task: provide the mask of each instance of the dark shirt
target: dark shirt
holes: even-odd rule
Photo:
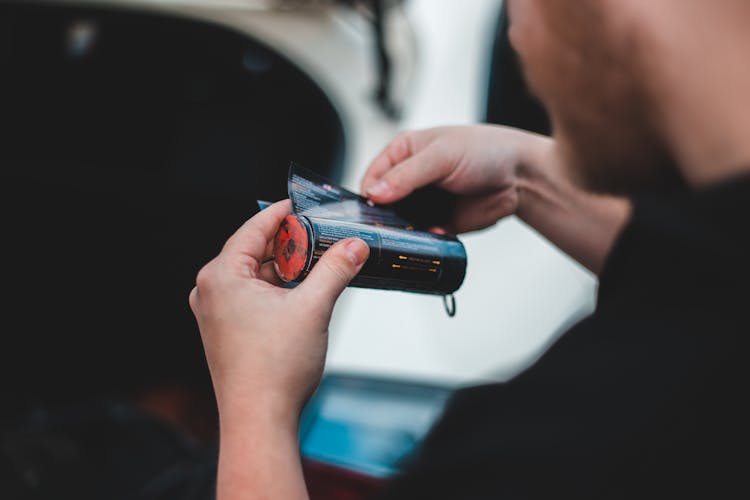
[[[750,488],[746,480],[748,410],[748,338],[750,330],[750,178],[745,178],[696,192],[685,191],[636,200],[633,216],[618,240],[601,275],[597,311],[564,334],[535,365],[510,382],[460,390],[404,475],[395,480],[386,497],[394,499],[494,499],[746,497]]]

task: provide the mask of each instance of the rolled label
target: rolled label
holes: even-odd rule
[[[349,238],[360,238],[370,247],[370,256],[358,275],[351,281],[351,286],[445,295],[456,291],[462,283],[465,275],[467,259],[463,244],[454,236],[436,234],[418,229],[389,206],[380,206],[306,169],[292,163],[289,172],[288,189],[294,213],[286,217],[275,238],[274,247],[275,269],[280,278],[287,283],[297,283],[303,280],[328,248],[338,241]]]
[[[284,220],[276,236],[274,244],[274,258],[276,271],[280,278],[286,282],[297,283],[303,280],[327,249],[338,241],[349,238],[360,238],[370,247],[370,256],[350,286],[444,295],[455,292],[463,282],[466,268],[466,254],[463,244],[454,237],[383,226],[372,226],[356,223],[289,214]]]

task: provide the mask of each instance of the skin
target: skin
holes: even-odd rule
[[[745,0],[579,0],[572,9],[570,0],[509,0],[512,42],[520,54],[529,83],[549,111],[555,131],[552,139],[505,128],[480,126],[436,129],[399,135],[373,162],[363,181],[363,191],[377,201],[394,201],[423,185],[435,183],[459,195],[460,200],[450,226],[457,232],[484,228],[511,214],[517,215],[595,272],[602,266],[629,213],[629,203],[621,196],[679,181],[696,190],[750,172],[750,115],[742,104],[748,99],[750,34],[746,27],[750,6]],[[276,287],[270,267],[259,264],[269,256],[269,243],[290,205],[281,201],[250,219],[227,243],[220,255],[201,271],[189,300],[199,325],[217,397],[221,437],[218,485],[218,499],[261,498],[307,498],[296,439],[299,411],[320,379],[325,357],[328,324],[336,299],[367,258],[366,246],[355,239],[332,246],[304,283],[293,290]]]
[[[287,199],[269,207],[245,223],[227,242],[218,256],[201,269],[188,301],[199,324],[217,400],[221,433],[234,438],[221,440],[217,498],[245,498],[250,485],[258,492],[258,498],[304,498],[306,494],[297,448],[297,424],[302,406],[312,393],[321,377],[327,344],[328,326],[336,299],[363,265],[369,254],[368,246],[359,239],[342,240],[328,250],[302,284],[293,289],[279,287],[270,261],[262,264],[270,255],[269,244],[285,216],[290,213],[291,205]]]
[[[517,215],[552,241],[559,247],[594,272],[599,272],[619,231],[628,217],[630,206],[626,199],[608,195],[594,194],[578,188],[570,181],[558,159],[555,141],[547,137],[499,126],[477,125],[458,127],[444,127],[404,133],[395,138],[372,163],[362,181],[362,191],[379,204],[395,202],[423,185],[433,184],[458,195],[452,220],[446,228],[449,232],[462,233],[485,228],[510,215]]]

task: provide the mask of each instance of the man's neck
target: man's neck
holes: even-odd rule
[[[698,187],[720,182],[750,171],[750,67],[747,63],[747,55],[750,50],[750,38],[743,21],[733,19],[724,12],[703,18],[700,26],[685,22],[681,25],[671,24],[666,31],[658,32],[653,58],[646,62],[653,99],[652,106],[665,139],[684,177],[690,185]]]

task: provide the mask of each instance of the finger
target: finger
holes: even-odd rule
[[[291,200],[284,200],[275,203],[258,213],[243,224],[225,243],[222,253],[229,256],[239,254],[248,256],[259,262],[265,258],[268,245],[273,239],[283,220],[291,211]]]
[[[371,163],[366,172],[361,183],[361,192],[366,193],[368,187],[374,184],[389,170],[396,165],[403,161],[414,153],[413,142],[411,133],[402,133],[394,138]]]
[[[369,247],[360,239],[352,238],[345,240],[339,241],[325,252],[302,283],[295,289],[296,293],[305,295],[307,300],[323,308],[332,308],[337,298],[359,271],[369,256]]]
[[[383,174],[379,180],[368,187],[365,193],[369,198],[378,203],[391,203],[404,198],[417,189],[444,180],[451,172],[451,164],[436,156],[429,147],[398,164]]]
[[[273,261],[269,261],[261,265],[258,273],[258,277],[264,281],[277,286],[281,286],[285,283],[279,277],[275,270]]]
[[[514,213],[518,203],[518,197],[514,188],[504,190],[480,196],[458,198],[449,230],[454,233],[460,233],[482,229],[491,226],[501,219]]]

